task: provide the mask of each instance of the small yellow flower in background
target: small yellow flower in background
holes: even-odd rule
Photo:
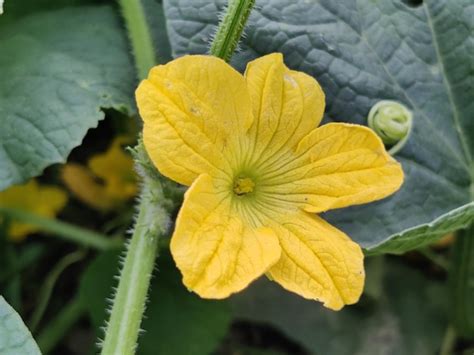
[[[171,244],[171,251],[187,288],[206,298],[224,298],[247,287],[250,282],[265,273],[285,288],[306,298],[322,301],[326,307],[337,310],[358,300],[364,285],[363,254],[360,247],[343,233],[314,214],[336,208],[365,203],[386,197],[398,189],[403,182],[403,173],[399,164],[387,154],[381,140],[367,127],[342,123],[332,123],[317,128],[323,116],[325,102],[322,90],[314,78],[286,67],[280,54],[270,54],[249,63],[244,77],[219,58],[207,56],[186,56],[152,69],[147,80],[141,83],[136,93],[139,110],[144,122],[144,144],[153,162],[162,174],[182,184],[190,186],[179,214]]]
[[[105,193],[103,184],[98,183],[96,178],[88,168],[82,165],[74,163],[67,163],[62,169],[61,173],[63,182],[73,194],[77,198],[82,202],[100,211],[108,211],[116,207],[116,201],[109,198]]]
[[[62,189],[51,186],[40,186],[37,181],[33,179],[26,184],[14,186],[4,191],[0,192],[0,207],[18,209],[30,212],[43,217],[54,218],[65,206],[67,202],[67,195]],[[12,221],[9,227],[8,234],[11,239],[19,241],[24,239],[27,235],[39,231],[36,227],[29,224]]]
[[[120,136],[115,138],[108,150],[105,153],[94,156],[89,160],[88,165],[91,171],[105,182],[105,191],[107,195],[116,200],[126,200],[136,195],[137,191],[137,183],[135,173],[133,160],[131,156],[125,152],[122,146],[132,142],[126,137]]]
[[[123,150],[123,145],[131,142],[129,138],[123,136],[119,136],[113,141],[108,150],[101,154],[93,156],[88,162],[88,169],[80,164],[70,163],[66,164],[62,170],[62,179],[66,185],[78,199],[94,208],[104,211],[108,211],[113,209],[127,201],[137,193],[137,183],[133,167],[133,158]]]

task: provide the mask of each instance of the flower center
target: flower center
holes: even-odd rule
[[[245,195],[249,193],[253,192],[255,185],[254,181],[252,179],[245,177],[238,177],[234,182],[233,189],[234,193],[239,196]]]

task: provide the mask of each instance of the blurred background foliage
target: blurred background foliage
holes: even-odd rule
[[[108,300],[116,283],[122,243],[133,218],[134,200],[139,184],[134,176],[131,157],[124,147],[133,144],[140,127],[133,101],[133,90],[137,83],[125,34],[115,2],[104,0],[6,0],[0,22],[0,66],[4,78],[0,84],[0,124],[12,124],[2,132],[1,169],[0,216],[0,293],[21,317],[45,354],[94,354],[97,350],[96,339],[103,337]],[[379,255],[366,258],[367,280],[364,295],[359,303],[336,313],[288,293],[266,279],[259,280],[247,290],[224,301],[203,300],[185,289],[168,251],[168,240],[162,241],[158,263],[150,294],[138,353],[145,355],[171,354],[175,355],[226,354],[252,355],[313,354],[374,354],[427,355],[450,349],[459,354],[474,354],[474,342],[467,336],[454,342],[449,322],[452,309],[448,272],[454,236],[450,235],[434,244],[420,247],[401,256]],[[172,15],[171,36],[167,34],[163,5],[160,1],[144,0],[160,62],[170,61],[173,51],[201,51],[207,44],[205,35],[194,37],[198,33],[209,31],[221,2],[208,11],[193,10],[196,15],[193,31],[181,33],[182,41],[177,39],[179,19],[173,11],[179,8],[176,1],[167,1],[168,10]],[[263,49],[252,47],[257,36],[248,36],[235,62],[247,60]],[[18,141],[9,143],[13,127],[26,133]],[[437,239],[468,222],[452,227],[435,232]],[[3,316],[14,311],[0,303],[0,330]],[[23,353],[34,353],[29,342],[25,340]],[[32,226],[27,223],[32,214],[40,217]],[[0,353],[15,353],[3,347],[0,333]],[[404,4],[416,9],[422,1]],[[21,182],[28,184],[21,187],[5,188]],[[449,207],[459,204],[457,200],[448,202]],[[408,147],[405,156],[409,157],[413,148]],[[183,18],[189,21],[184,4]],[[190,48],[180,47],[186,40]],[[337,109],[330,103],[330,113]]]

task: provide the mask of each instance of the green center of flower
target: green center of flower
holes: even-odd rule
[[[233,189],[234,193],[239,196],[245,195],[249,193],[253,192],[255,185],[254,181],[251,179],[247,177],[237,177],[234,182]]]

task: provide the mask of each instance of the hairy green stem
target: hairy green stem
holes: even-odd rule
[[[65,222],[40,216],[23,210],[3,207],[0,207],[0,214],[8,218],[32,225],[43,231],[51,234],[66,240],[74,242],[87,247],[92,247],[101,250],[108,250],[118,248],[123,244],[123,240],[120,238],[109,238],[96,232],[75,226]]]
[[[255,2],[255,0],[229,0],[229,1],[226,13],[219,25],[215,38],[210,49],[210,54],[216,56],[225,60],[225,61],[229,61],[235,50],[241,37],[242,33]]]
[[[167,233],[170,222],[168,214],[159,204],[163,199],[161,184],[157,181],[145,180],[144,186],[142,190],[138,216],[136,222],[134,231],[126,253],[124,264],[120,276],[118,288],[114,300],[110,319],[107,327],[105,339],[102,345],[102,355],[127,355],[135,353],[140,326],[144,311],[150,280],[154,267],[160,237]]]
[[[64,336],[76,322],[80,319],[84,312],[82,304],[79,298],[77,297],[64,307],[61,311],[41,333],[40,333],[36,339],[39,347],[44,355],[51,352],[60,341],[62,340]]]
[[[121,7],[127,28],[135,60],[138,78],[141,79],[145,78],[148,74],[149,70],[156,64],[156,59],[151,32],[146,19],[144,8],[140,0],[119,0],[120,7]]]

